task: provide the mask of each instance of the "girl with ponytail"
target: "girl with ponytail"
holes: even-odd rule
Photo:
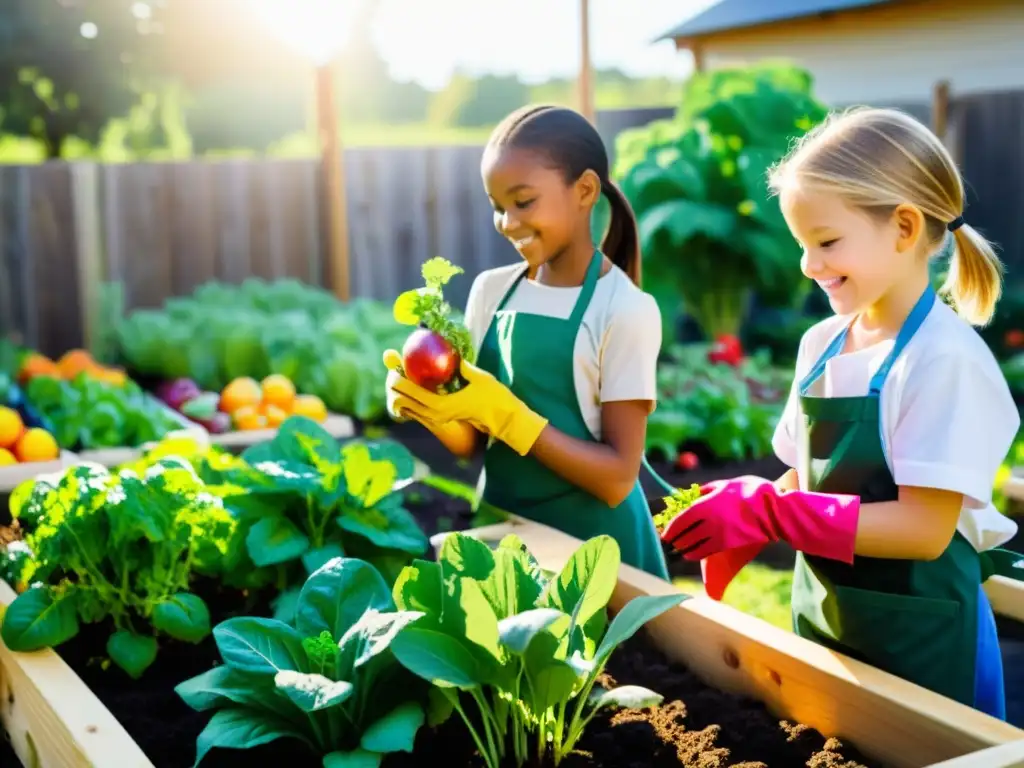
[[[922,124],[896,109],[857,109],[831,118],[806,136],[769,177],[792,235],[803,246],[802,271],[826,293],[835,314],[810,329],[801,340],[793,389],[773,441],[775,452],[791,469],[775,482],[751,476],[710,484],[702,497],[667,527],[664,536],[686,558],[701,561],[707,593],[717,599],[738,571],[769,542],[785,541],[797,551],[792,597],[795,633],[1002,719],[1005,715],[1004,684],[994,616],[981,584],[992,574],[1024,579],[1024,557],[998,548],[1014,536],[1017,526],[991,504],[995,476],[1016,435],[1021,419],[993,354],[972,327],[988,323],[1000,293],[1001,266],[990,243],[964,219],[964,185],[955,163],[939,139]],[[951,238],[955,247],[940,301],[931,284],[929,265]]]
[[[606,533],[618,541],[623,562],[665,579],[669,578],[661,545],[638,477],[644,454],[647,420],[656,402],[656,365],[661,342],[660,310],[652,297],[641,290],[641,263],[637,225],[629,203],[609,177],[609,159],[600,135],[583,116],[567,108],[539,105],[514,112],[496,128],[484,150],[481,167],[484,187],[493,207],[495,226],[521,256],[519,263],[482,272],[473,282],[464,319],[479,352],[476,365],[462,361],[462,376],[470,383],[455,394],[441,395],[426,391],[400,375],[398,351],[387,351],[389,412],[396,419],[413,418],[428,428],[453,452],[464,457],[484,448],[483,500],[506,511],[547,524],[583,540]],[[592,211],[603,195],[611,210],[610,225],[598,248],[592,240]]]

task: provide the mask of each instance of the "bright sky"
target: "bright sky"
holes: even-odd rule
[[[442,87],[458,67],[471,73],[519,74],[525,80],[535,81],[555,76],[575,76],[579,65],[579,0],[517,0],[508,3],[497,0],[382,0],[376,27],[376,43],[398,79],[413,79],[429,87]],[[653,39],[690,16],[715,3],[717,0],[591,0],[591,52],[595,67],[615,66],[637,76],[665,74],[684,77],[689,71],[689,57],[676,52],[670,40],[652,44]],[[344,26],[344,8],[352,8],[352,0],[249,0],[253,8],[262,7],[269,23],[315,59],[321,50],[336,47]],[[303,15],[301,8],[317,9]]]

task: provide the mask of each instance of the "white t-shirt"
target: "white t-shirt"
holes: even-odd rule
[[[574,379],[581,413],[594,439],[601,439],[601,403],[610,401],[647,400],[654,402],[657,398],[656,375],[657,360],[661,344],[661,321],[660,310],[654,298],[638,288],[620,268],[613,266],[598,281],[592,298],[584,314],[574,349]],[[500,301],[523,268],[522,263],[486,270],[475,278],[468,297],[465,322],[478,351]],[[524,278],[518,284],[504,309],[565,319],[570,318],[582,287],[552,287]]]
[[[995,476],[1010,447],[1020,424],[1019,413],[993,354],[978,334],[939,299],[889,371],[881,393],[881,428],[886,459],[896,484],[948,490],[965,494],[958,530],[980,551],[1000,546],[1016,534],[1017,524],[997,511],[991,502]],[[773,438],[773,447],[780,460],[796,469],[800,464],[799,384],[843,326],[852,321],[850,316],[832,316],[807,330],[800,343],[793,388]],[[894,345],[893,339],[856,352],[834,356],[808,394],[827,397],[859,396],[868,394],[870,380]],[[807,478],[800,478],[801,487],[806,487]]]

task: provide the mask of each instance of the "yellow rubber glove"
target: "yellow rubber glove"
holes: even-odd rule
[[[481,431],[491,435],[505,443],[520,455],[527,455],[549,421],[530,409],[504,385],[488,372],[462,359],[459,372],[468,383],[456,393],[442,395],[431,392],[402,377],[391,387],[398,395],[393,402],[397,412],[406,413],[425,423],[442,424],[453,421],[466,421]],[[384,354],[389,358],[393,349]]]
[[[463,421],[452,421],[439,424],[422,420],[414,413],[407,414],[420,423],[438,438],[447,449],[458,457],[470,458],[477,448],[480,433],[470,423]],[[399,394],[394,388],[394,384],[405,379],[401,373],[401,356],[396,350],[390,349],[384,353],[384,364],[389,370],[386,382],[386,396],[387,410],[392,419],[400,423],[408,420],[406,414],[396,404]]]

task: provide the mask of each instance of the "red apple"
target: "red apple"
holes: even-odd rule
[[[434,392],[452,380],[459,369],[460,357],[456,350],[442,337],[429,329],[421,328],[410,334],[403,347],[402,354],[405,375],[412,381],[422,387]]]

